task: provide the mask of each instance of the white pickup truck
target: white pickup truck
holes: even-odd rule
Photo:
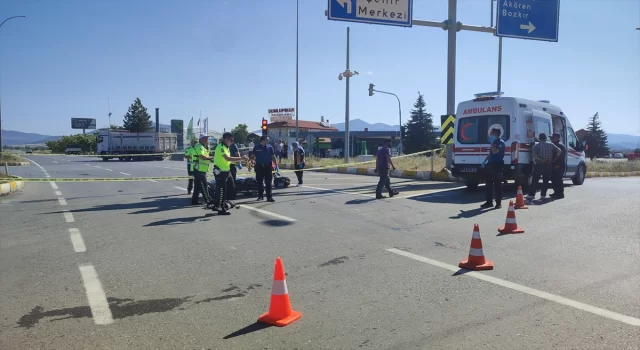
[[[81,154],[82,151],[79,145],[70,144],[66,146],[65,153],[66,155],[75,154]]]

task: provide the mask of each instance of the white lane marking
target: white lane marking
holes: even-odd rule
[[[267,211],[253,207],[246,205],[239,205],[238,207],[247,209],[255,211],[263,214],[266,215],[278,218],[285,221],[294,222],[298,220],[292,218],[281,215]]]
[[[302,187],[307,188],[319,190],[332,192],[350,195],[358,196],[362,196],[370,198],[375,198],[375,195],[365,194],[364,193],[350,192],[324,188],[308,186],[307,185],[303,185]]]
[[[112,171],[114,170],[104,168],[104,170],[108,171]]]
[[[124,172],[120,172],[120,174],[128,176],[130,176],[132,175]]]
[[[51,180],[50,184],[53,190],[57,190],[59,189],[56,183],[52,181]]]
[[[55,195],[59,196],[63,196],[62,195],[61,191],[55,191]]]
[[[86,247],[82,236],[78,228],[71,228],[69,229],[70,237],[71,241],[75,252],[80,253],[86,252]]]
[[[67,203],[65,199],[63,198],[58,198],[59,204],[65,206],[67,205]]]
[[[466,188],[466,186],[460,186],[458,187],[449,188],[441,189],[436,189],[417,193],[401,196],[395,196],[394,199],[401,199],[419,197],[428,197],[432,196],[435,197],[440,196],[455,195],[455,193],[445,194],[439,194],[440,193],[449,191],[453,191]]]
[[[101,169],[101,167],[99,166],[93,166],[93,167]]]
[[[52,161],[52,163],[58,164],[58,162],[56,161]]]
[[[92,264],[88,264],[79,266],[87,297],[95,324],[104,325],[113,323],[113,317],[107,301],[106,296],[95,269]]]
[[[464,274],[464,275],[517,291],[580,310],[604,317],[634,326],[640,326],[640,319],[607,310],[556,295],[500,279],[474,271],[471,271]],[[455,273],[461,269],[457,266],[451,265],[394,248],[386,249],[386,250],[396,254],[448,270]]]
[[[69,223],[71,223],[75,221],[73,216],[72,213],[67,210],[63,210],[63,214],[66,222]]]
[[[45,177],[47,178],[50,178],[51,176],[47,174],[46,175]]]
[[[174,188],[180,190],[184,191],[188,191],[188,189],[176,186],[174,186]]]
[[[157,183],[157,181],[155,180],[147,180],[151,182]]]

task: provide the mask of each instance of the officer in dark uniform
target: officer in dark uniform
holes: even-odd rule
[[[563,177],[565,172],[566,166],[566,147],[560,140],[560,133],[553,133],[551,140],[555,146],[559,148],[562,152],[562,154],[554,159],[552,163],[552,185],[554,192],[549,196],[554,199],[560,199],[564,198],[564,188]]]
[[[505,143],[501,138],[501,129],[495,128],[491,130],[489,142],[490,140],[491,147],[489,154],[482,165],[486,168],[487,179],[486,182],[486,202],[480,206],[483,208],[489,208],[493,206],[494,191],[496,204],[494,208],[500,210],[503,192],[503,173],[504,163]]]
[[[276,201],[272,197],[272,184],[273,180],[272,167],[273,162],[277,162],[274,150],[272,146],[268,144],[268,136],[262,136],[260,143],[254,147],[256,180],[259,187],[259,193],[258,200],[262,200],[265,199],[263,195],[266,187],[267,202],[272,202]]]

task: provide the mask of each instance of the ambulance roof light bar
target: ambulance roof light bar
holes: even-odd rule
[[[473,95],[477,98],[490,97],[500,97],[504,95],[504,92],[498,91],[494,92],[488,92],[475,94]]]

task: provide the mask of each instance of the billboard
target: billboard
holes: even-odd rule
[[[96,129],[96,119],[90,118],[71,118],[71,128],[74,129]]]
[[[278,109],[270,109],[269,108],[268,113],[270,117],[270,122],[272,123],[277,122],[290,121],[294,119],[295,113],[295,108],[280,108]]]

